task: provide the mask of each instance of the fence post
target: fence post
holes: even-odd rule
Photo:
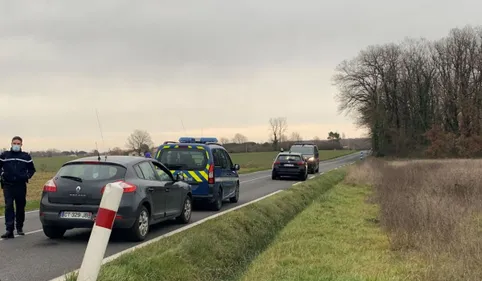
[[[94,226],[91,233],[77,279],[77,281],[96,281],[100,270],[101,265],[110,237],[113,225],[123,193],[123,187],[118,183],[110,183],[106,185],[96,217]]]

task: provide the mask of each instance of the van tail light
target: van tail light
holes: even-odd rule
[[[123,181],[116,181],[116,183],[119,183],[123,189],[123,192],[126,193],[131,193],[136,191],[137,187],[136,185]],[[101,194],[103,194],[105,189],[105,185],[101,190]]]
[[[209,167],[208,174],[208,182],[209,184],[213,184],[215,183],[214,176],[214,165],[210,165]]]
[[[46,192],[55,192],[57,191],[57,187],[55,182],[54,179],[51,179],[47,181],[43,187],[43,191]]]

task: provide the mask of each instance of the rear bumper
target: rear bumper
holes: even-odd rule
[[[76,228],[92,228],[95,222],[95,218],[99,207],[98,205],[82,205],[60,204],[55,204],[51,203],[45,198],[43,198],[40,205],[39,215],[42,225],[60,227],[69,229]],[[137,209],[136,209],[131,206],[120,206],[114,224],[113,228],[130,228],[136,220]],[[71,219],[61,218],[59,214],[63,211],[67,211],[90,212],[94,215],[92,220],[82,219]]]
[[[271,170],[273,173],[278,176],[296,176],[303,175],[306,173],[306,169],[304,168],[292,169],[288,169],[279,168]]]
[[[316,169],[317,165],[317,162],[315,161],[311,162],[308,162],[308,167],[310,170],[315,169]]]
[[[214,183],[216,184],[210,184],[206,185],[209,187],[204,187],[203,189],[199,188],[200,186],[197,188],[193,188],[192,195],[194,201],[213,201],[215,198],[215,193],[216,195],[219,189],[219,183]]]

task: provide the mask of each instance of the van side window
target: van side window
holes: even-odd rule
[[[215,167],[218,167],[222,169],[228,169],[227,165],[228,166],[226,158],[222,150],[220,149],[213,149],[212,154],[213,152],[213,158]]]
[[[228,153],[226,152],[228,151],[222,150],[222,154],[223,153],[226,160],[226,165],[227,165],[226,169],[232,169],[233,167],[234,166],[232,161]]]

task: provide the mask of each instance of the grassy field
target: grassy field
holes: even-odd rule
[[[339,281],[386,280],[396,281],[400,280],[421,280],[419,272],[423,265],[413,261],[409,262],[401,256],[391,252],[388,238],[379,226],[378,219],[379,209],[377,205],[366,202],[371,193],[371,189],[366,186],[352,186],[345,184],[339,184],[327,193],[324,200],[318,200],[287,225],[268,249],[259,256],[251,265],[240,281],[275,281],[334,280]]]
[[[252,260],[274,240],[278,232],[286,226],[291,220],[325,192],[342,180],[345,174],[344,170],[336,170],[282,192],[271,197],[202,224],[149,245],[132,253],[127,254],[103,267],[99,276],[98,281],[135,281],[139,280],[174,281],[184,281],[235,280],[242,275]],[[75,275],[66,280],[75,280]]]
[[[28,191],[27,198],[28,202],[26,210],[33,210],[38,208],[43,185],[50,179],[61,166],[62,164],[76,158],[65,156],[67,157],[38,157],[33,159],[36,166],[37,172],[31,180],[28,186]],[[269,169],[270,169],[274,158],[277,154],[277,152],[261,152],[257,153],[235,153],[231,154],[233,161],[241,166],[240,174],[246,173]],[[350,150],[331,150],[327,151],[320,151],[320,158],[323,160],[327,160],[349,154],[355,152]],[[3,215],[4,211],[3,206],[3,200],[0,200],[0,215]]]

